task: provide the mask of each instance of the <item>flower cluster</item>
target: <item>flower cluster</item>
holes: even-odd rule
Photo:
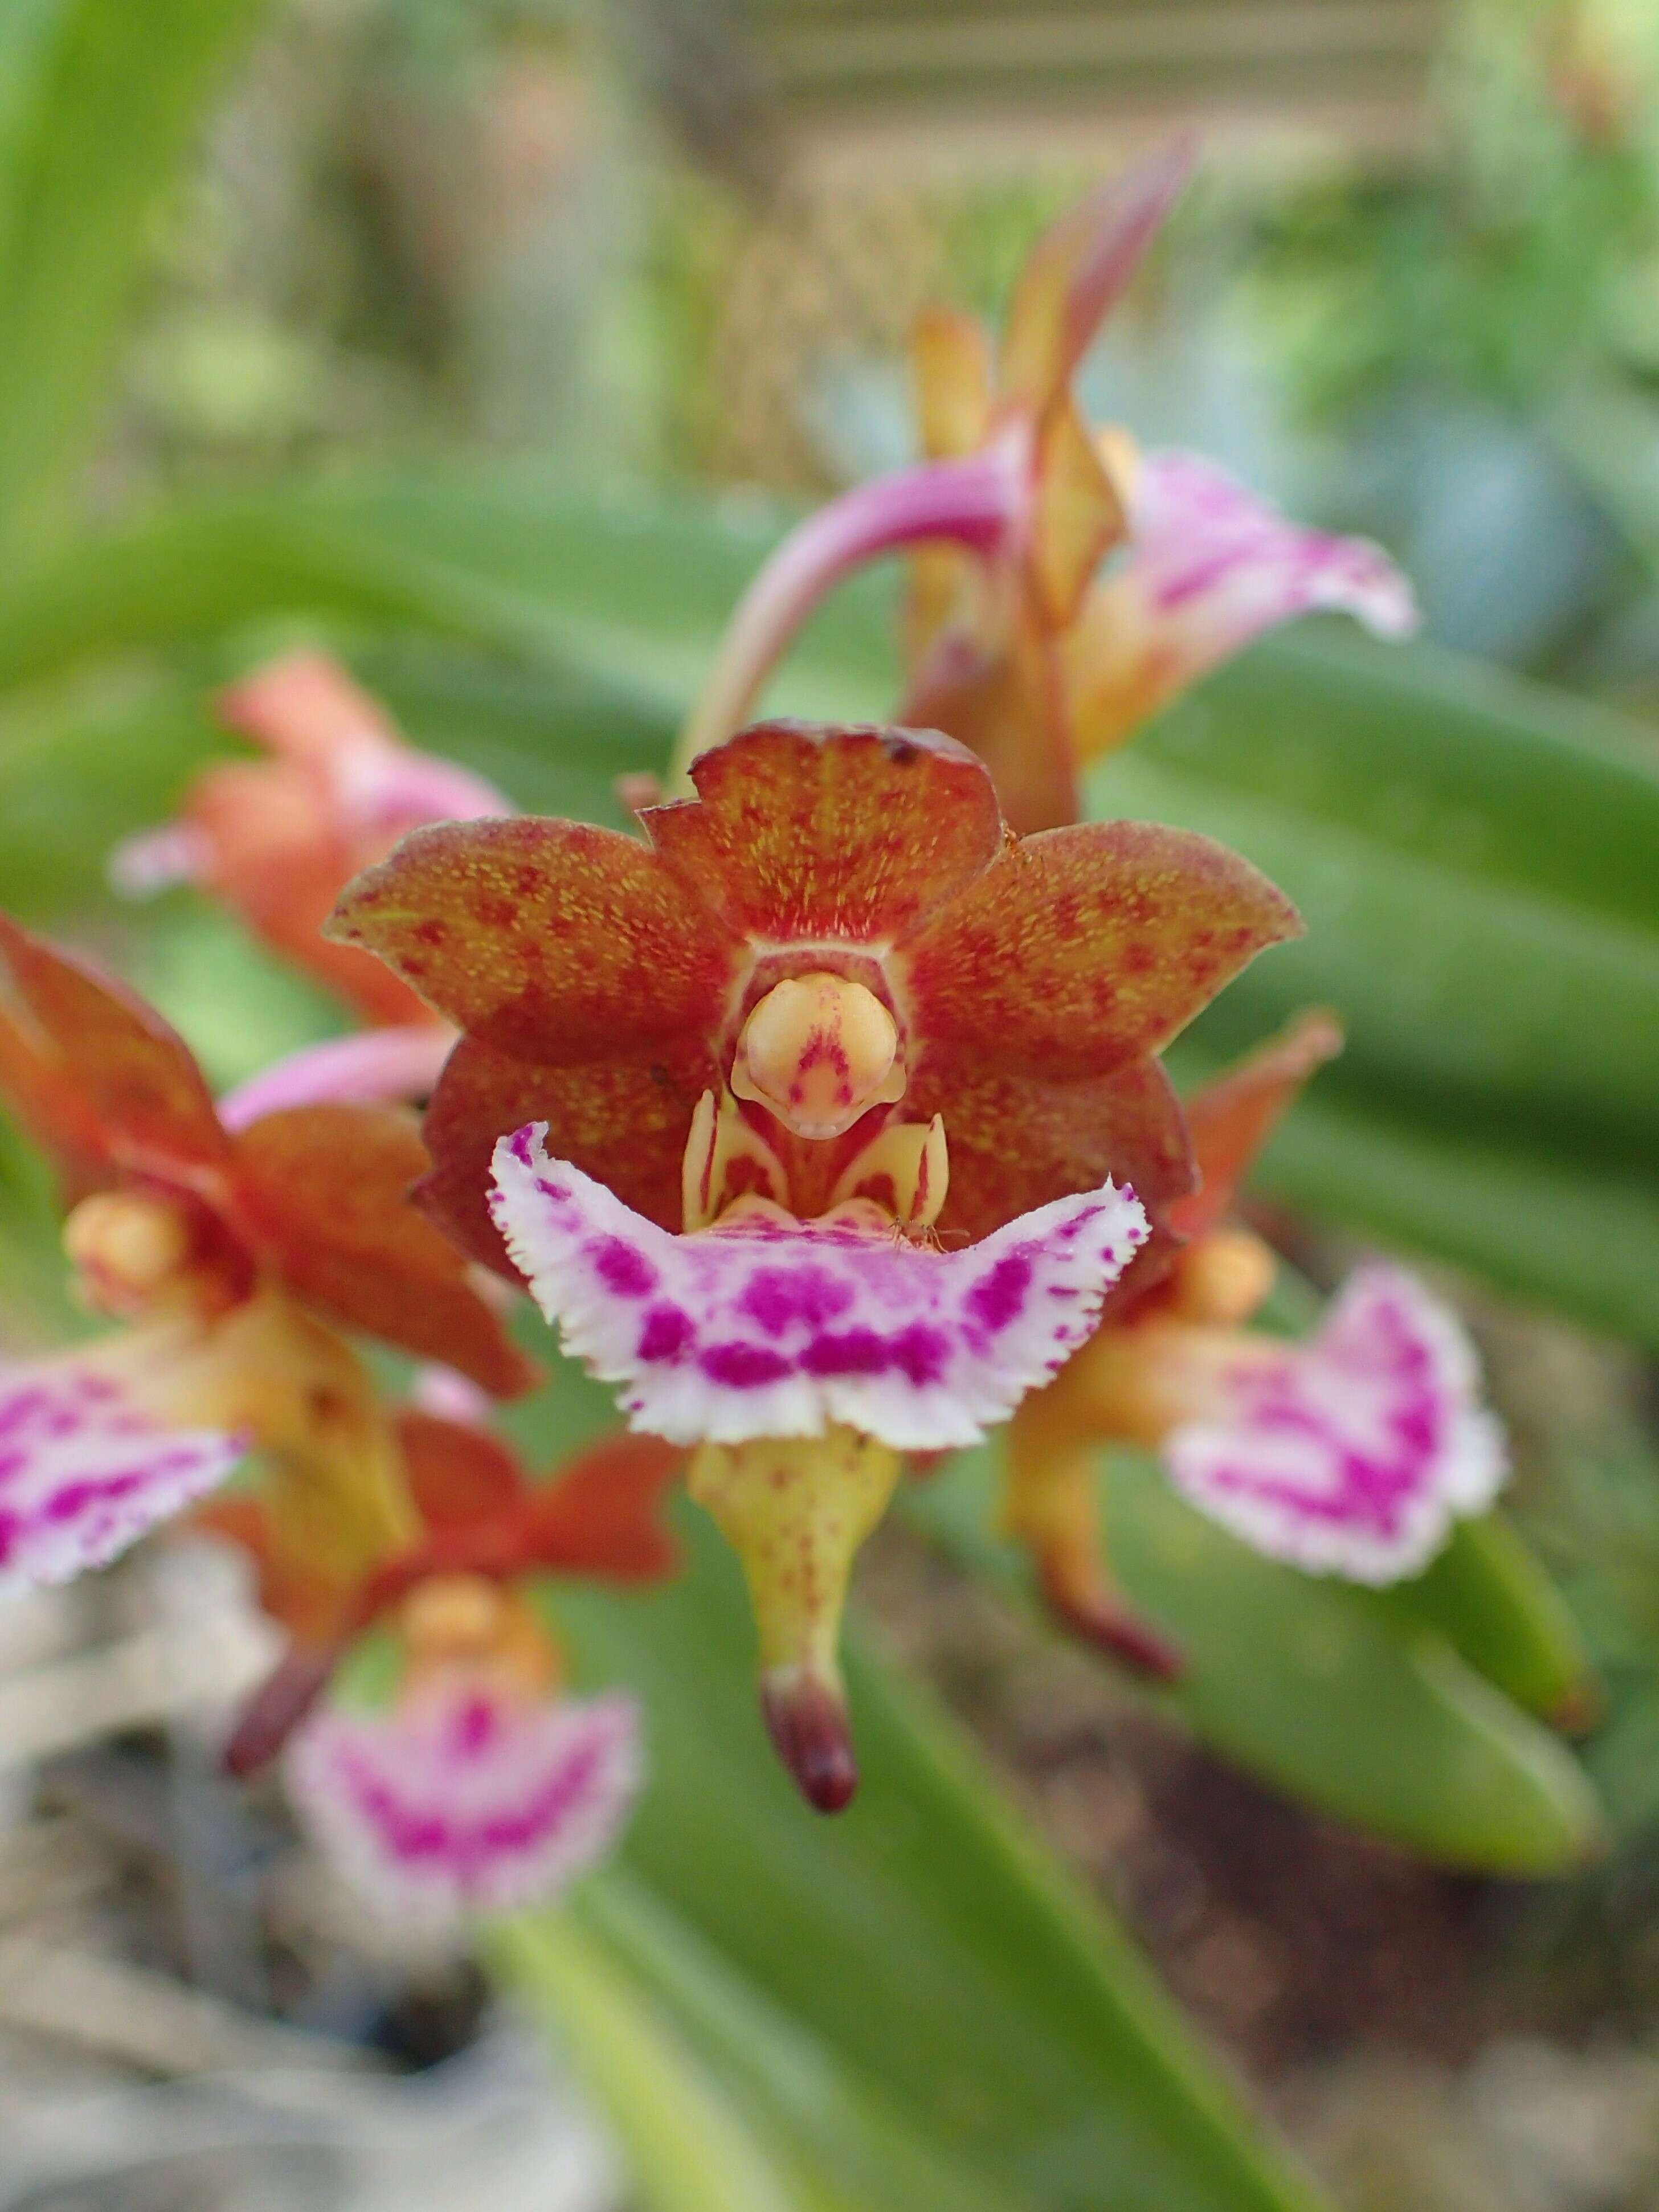
[[[635,1711],[620,1692],[572,1698],[546,1578],[651,1579],[674,1564],[659,1511],[680,1476],[740,1558],[757,1620],[762,1711],[782,1759],[814,1806],[843,1806],[857,1778],[836,1649],[853,1561],[904,1473],[1006,1425],[1005,1518],[1060,1619],[1142,1669],[1170,1672],[1181,1657],[1115,1598],[1096,1528],[1095,1448],[1114,1438],[1155,1448],[1182,1493],[1247,1541],[1306,1569],[1379,1582],[1413,1572],[1502,1480],[1504,1455],[1456,1323],[1395,1268],[1362,1268],[1305,1342],[1255,1326],[1273,1278],[1269,1249],[1231,1218],[1238,1181],[1283,1108],[1340,1040],[1329,1017],[1310,1016],[1183,1107],[1162,1068],[1163,1048],[1247,963],[1300,927],[1286,898],[1237,854],[1178,828],[1077,819],[1079,766],[1229,651],[1304,607],[1346,606],[1385,632],[1409,625],[1408,592],[1376,549],[1295,530],[1202,460],[1134,450],[1082,421],[1073,374],[1187,174],[1181,149],[1083,204],[1037,245],[996,355],[961,318],[934,315],[917,337],[927,461],[828,507],[782,549],[740,610],[690,729],[682,795],[638,808],[638,835],[519,813],[472,775],[413,752],[332,663],[290,659],[226,695],[224,717],[273,757],[210,770],[175,823],[117,854],[124,888],[192,881],[340,994],[368,1027],[268,1069],[216,1107],[185,1046],[146,1006],[83,961],[1,921],[0,1093],[61,1166],[76,1279],[112,1334],[0,1375],[0,1576],[41,1581],[98,1565],[181,1509],[246,1551],[288,1651],[236,1725],[228,1757],[244,1771],[283,1753],[292,1796],[321,1840],[380,1896],[417,1911],[495,1910],[556,1889],[615,1838],[641,1773]],[[793,626],[848,567],[897,547],[914,560],[902,727],[738,723]],[[525,1292],[617,1400],[626,1426],[536,1481],[489,1428],[490,1401],[534,1384],[503,1316]],[[392,1638],[398,1684],[389,1705],[353,1701],[351,1656],[369,1635]],[[371,1382],[357,1338],[433,1363],[401,1400]],[[246,1457],[252,1479],[204,1500]],[[398,1103],[430,1096],[421,1132]]]

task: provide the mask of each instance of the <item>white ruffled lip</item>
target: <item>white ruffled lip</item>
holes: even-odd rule
[[[297,1809],[345,1877],[380,1905],[440,1918],[479,1910],[507,1910],[551,1897],[609,1850],[623,1827],[641,1780],[639,1711],[632,1698],[616,1693],[586,1700],[519,1702],[460,1680],[387,1712],[326,1711],[307,1723],[289,1746],[283,1772]]]
[[[222,1431],[166,1426],[148,1412],[116,1373],[100,1369],[94,1354],[0,1367],[0,1588],[63,1582],[112,1560],[147,1532],[199,1499],[227,1477],[246,1448],[242,1438]]]
[[[684,1444],[817,1434],[842,1423],[904,1451],[971,1445],[1054,1372],[1092,1331],[1104,1296],[1149,1234],[1146,1214],[1132,1192],[1112,1186],[1050,1202],[974,1245],[951,1251],[835,1221],[767,1220],[677,1237],[632,1212],[602,1185],[545,1152],[546,1125],[535,1123],[500,1141],[494,1159],[493,1217],[544,1313],[561,1328],[565,1347],[603,1381],[619,1386],[630,1425]]]
[[[1379,1264],[1358,1270],[1338,1296],[1316,1336],[1273,1360],[1249,1359],[1222,1382],[1226,1410],[1176,1429],[1164,1441],[1164,1455],[1174,1483],[1193,1503],[1257,1549],[1306,1570],[1380,1585],[1419,1572],[1445,1541],[1455,1517],[1486,1509],[1509,1471],[1503,1433],[1495,1418],[1479,1406],[1476,1359],[1458,1321],[1406,1272]]]

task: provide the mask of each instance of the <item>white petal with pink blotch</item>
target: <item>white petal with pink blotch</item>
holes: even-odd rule
[[[64,1358],[0,1367],[0,1589],[64,1581],[109,1561],[149,1530],[210,1491],[229,1474],[246,1449],[240,1438],[216,1430],[167,1428],[143,1409],[120,1381],[91,1362]]]
[[[387,1712],[330,1711],[310,1721],[291,1743],[283,1771],[296,1808],[324,1849],[364,1894],[384,1906],[443,1919],[470,1911],[511,1910],[551,1896],[607,1850],[620,1832],[641,1782],[638,1709],[627,1696],[537,1703],[517,1701],[485,1685],[460,1682],[437,1688]]]
[[[1121,574],[1134,583],[1150,623],[1164,624],[1202,668],[1233,652],[1264,629],[1303,613],[1322,609],[1350,612],[1382,636],[1398,637],[1414,629],[1419,617],[1410,584],[1382,549],[1366,539],[1338,536],[1297,525],[1218,464],[1191,452],[1162,451],[1145,455],[1134,497],[1130,542]]]
[[[565,1347],[602,1380],[620,1385],[630,1425],[681,1443],[817,1435],[841,1423],[905,1450],[969,1445],[1054,1372],[1091,1331],[1104,1295],[1147,1237],[1146,1218],[1132,1192],[1111,1187],[1050,1202],[972,1246],[949,1251],[839,1222],[756,1218],[686,1236],[673,1235],[633,1212],[603,1186],[544,1152],[545,1124],[534,1124],[501,1141],[495,1156],[494,1218],[544,1314],[560,1326]]]
[[[1274,1359],[1245,1358],[1221,1386],[1232,1401],[1225,1413],[1177,1428],[1165,1441],[1163,1455],[1178,1489],[1255,1547],[1307,1570],[1381,1584],[1417,1573],[1443,1545],[1455,1516],[1486,1508],[1508,1472],[1504,1436],[1496,1418],[1478,1406],[1475,1358],[1460,1324],[1411,1275],[1376,1264],[1351,1277],[1315,1338]]]
[[[1317,609],[1346,611],[1382,637],[1399,638],[1416,628],[1418,612],[1408,580],[1379,548],[1367,541],[1301,528],[1217,465],[1192,453],[1161,451],[1143,457],[1133,496],[1130,539],[1095,583],[1065,647],[1068,693],[1080,758],[1089,759],[1120,742],[1173,697],[1273,627]]]

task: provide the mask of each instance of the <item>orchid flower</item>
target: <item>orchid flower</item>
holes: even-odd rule
[[[339,1330],[362,1331],[425,1357],[441,1356],[497,1395],[523,1389],[533,1375],[470,1280],[465,1261],[405,1200],[426,1156],[410,1122],[385,1109],[324,1104],[266,1115],[232,1132],[221,1122],[188,1048],[141,1000],[94,969],[0,917],[0,1095],[60,1167],[69,1209],[64,1243],[85,1304],[120,1325],[112,1334],[0,1370],[0,1577],[56,1580],[102,1562],[221,1480],[248,1449],[260,1452],[291,1551],[363,1565],[404,1540],[407,1515],[386,1431],[366,1372]]]
[[[1480,1404],[1475,1358],[1455,1317],[1403,1269],[1371,1262],[1350,1277],[1311,1338],[1294,1342],[1249,1328],[1273,1282],[1274,1258],[1261,1240],[1226,1219],[1241,1175],[1304,1080],[1341,1042],[1330,1017],[1312,1013],[1193,1098],[1188,1109],[1203,1185],[1171,1209],[1173,1226],[1189,1239],[1164,1279],[1116,1310],[1048,1390],[1025,1401],[1011,1437],[1006,1525],[1031,1549],[1048,1601],[1071,1626],[1111,1648],[1146,1630],[1126,1620],[1106,1582],[1095,1522],[1093,1450],[1106,1440],[1153,1448],[1182,1494],[1255,1548],[1306,1570],[1380,1584],[1419,1573],[1446,1540],[1455,1517],[1486,1508],[1507,1472],[1501,1430]]]
[[[413,1540],[345,1589],[316,1570],[295,1575],[258,1499],[239,1496],[204,1507],[198,1523],[240,1545],[258,1565],[261,1602],[293,1638],[289,1653],[242,1717],[227,1756],[244,1773],[286,1749],[282,1771],[295,1808],[327,1855],[377,1908],[441,1918],[546,1900],[610,1846],[639,1784],[638,1719],[632,1700],[615,1694],[574,1698],[562,1686],[563,1656],[534,1593],[548,1574],[633,1584],[668,1572],[675,1556],[658,1512],[682,1455],[653,1438],[615,1435],[579,1454],[544,1485],[531,1484],[510,1449],[484,1430],[406,1407],[394,1424],[405,1484],[419,1526]],[[398,1656],[398,1685],[389,1706],[318,1705],[335,1670],[361,1635],[379,1624],[392,1630]]]
[[[571,1352],[618,1389],[630,1423],[692,1450],[689,1482],[742,1556],[760,1628],[763,1708],[784,1758],[814,1803],[844,1803],[854,1778],[834,1651],[852,1557],[890,1497],[903,1454],[970,1443],[1057,1370],[1192,1178],[1181,1120],[1154,1054],[1256,950],[1294,931],[1291,909],[1254,870],[1202,837],[1136,823],[1089,825],[1021,842],[1007,836],[985,767],[947,738],[774,724],[747,732],[693,764],[694,799],[641,811],[647,843],[581,824],[528,818],[420,830],[346,892],[331,927],[380,956],[463,1030],[426,1117],[434,1166],[422,1199],[472,1252],[528,1285]]]
[[[765,679],[812,608],[837,580],[868,561],[902,548],[913,556],[905,641],[911,674],[897,720],[956,736],[987,761],[1011,824],[1025,833],[1077,820],[1079,764],[1121,739],[1172,696],[1268,629],[1315,607],[1345,609],[1383,636],[1403,635],[1417,619],[1408,584],[1376,546],[1297,528],[1215,465],[1182,452],[1139,455],[1126,431],[1089,428],[1071,390],[1079,365],[1188,178],[1194,149],[1184,140],[1141,162],[1070,210],[1036,244],[1018,280],[997,353],[975,320],[945,308],[923,316],[913,345],[924,461],[854,489],[816,512],[786,538],[744,594],[682,738],[680,762],[727,737],[753,708]]]
[[[431,1023],[428,1009],[382,968],[321,937],[320,929],[342,886],[362,867],[380,858],[412,827],[437,821],[511,815],[511,802],[471,772],[408,746],[376,702],[332,659],[301,652],[270,663],[218,696],[217,713],[227,726],[266,749],[268,760],[212,765],[195,781],[178,821],[123,842],[111,857],[110,875],[116,890],[137,897],[185,882],[223,902],[268,944],[378,1026]]]

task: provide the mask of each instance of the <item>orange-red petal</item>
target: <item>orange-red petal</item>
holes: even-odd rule
[[[1232,1208],[1240,1182],[1274,1127],[1312,1074],[1342,1049],[1341,1025],[1329,1012],[1313,1008],[1295,1018],[1285,1029],[1192,1096],[1186,1103],[1187,1119],[1201,1181],[1197,1190],[1179,1202],[1173,1217],[1175,1227],[1188,1238],[1197,1238],[1213,1228]]]
[[[0,915],[0,958],[3,958],[10,1046],[0,1060],[0,1080],[8,1060],[18,1073],[17,1105],[26,1121],[50,1109],[53,1097],[73,1103],[61,1156],[71,1169],[83,1162],[94,1130],[105,1156],[113,1166],[201,1187],[225,1161],[228,1146],[199,1068],[184,1042],[143,1000],[88,962],[64,953]]]
[[[520,1460],[507,1443],[490,1431],[410,1407],[401,1410],[393,1422],[410,1496],[428,1532],[439,1535],[471,1529],[516,1509],[527,1490]]]
[[[395,1110],[364,1106],[316,1105],[272,1114],[251,1125],[236,1140],[234,1185],[238,1221],[296,1296],[336,1321],[455,1368],[496,1395],[514,1395],[535,1380],[535,1370],[513,1344],[496,1310],[471,1285],[465,1256],[409,1202],[410,1188],[428,1166],[427,1152],[410,1119]]]
[[[861,945],[890,940],[984,869],[1000,848],[1002,827],[994,791],[982,764],[945,738],[904,730],[771,722],[755,726],[696,760],[690,773],[699,797],[641,814],[653,844],[678,875],[737,933],[766,940],[834,940]]]
[[[678,1550],[662,1517],[666,1497],[682,1473],[685,1452],[655,1436],[621,1432],[605,1437],[567,1462],[552,1481],[527,1498],[523,1512],[526,1561],[553,1571],[629,1581],[655,1579],[673,1570]]]
[[[927,1061],[956,1076],[1014,1066],[1034,1079],[1066,1081],[1098,1075],[1164,1046],[1258,951],[1300,930],[1294,908],[1261,873],[1226,848],[1194,833],[1135,822],[1085,823],[1023,839],[901,948],[913,1036],[921,1039]],[[947,1132],[954,1150],[957,1133],[946,1106]]]
[[[228,906],[260,937],[374,1023],[407,1023],[427,1017],[427,1009],[413,991],[380,961],[354,945],[329,942],[321,933],[341,889],[363,858],[331,820],[331,804],[316,770],[289,761],[225,763],[207,771],[191,791],[184,818],[200,840],[204,860],[201,888]]]
[[[464,1038],[447,1061],[428,1109],[423,1133],[434,1164],[420,1191],[420,1203],[465,1250],[518,1283],[486,1206],[492,1156],[498,1139],[535,1120],[549,1122],[549,1146],[611,1188],[630,1207],[672,1231],[681,1228],[681,1165],[698,1097],[722,1080],[708,1050],[700,1042],[568,1069],[538,1066]]]
[[[1086,1083],[1052,1084],[1002,1073],[981,1072],[951,1081],[925,1070],[905,1104],[912,1119],[943,1113],[949,1158],[949,1185],[937,1232],[948,1246],[960,1240],[977,1241],[1010,1219],[1060,1196],[1095,1188],[1108,1178],[1133,1187],[1157,1230],[1173,1202],[1192,1188],[1194,1173],[1182,1110],[1160,1064],[1148,1056]]]
[[[360,875],[343,892],[329,927],[332,939],[373,950],[436,1009],[481,1042],[548,1066],[562,1066],[658,1044],[717,1024],[729,988],[738,943],[678,875],[640,841],[592,824],[526,817],[440,824],[411,832],[385,861]]]

